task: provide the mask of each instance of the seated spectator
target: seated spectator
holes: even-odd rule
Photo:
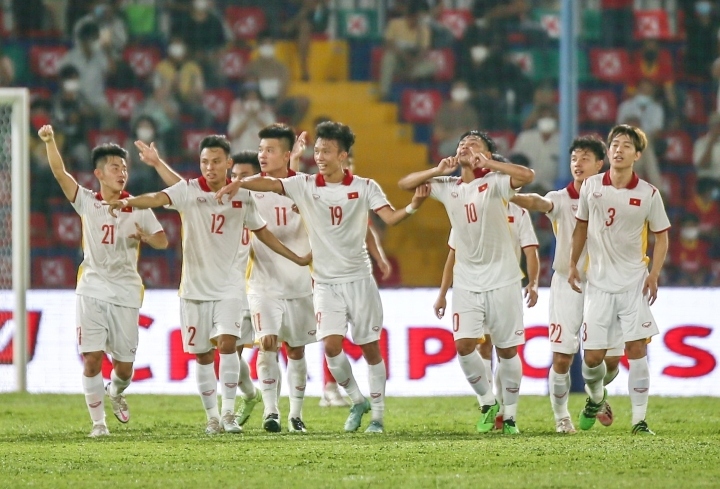
[[[246,66],[246,77],[248,81],[258,83],[261,98],[271,105],[278,119],[284,121],[293,126],[297,126],[303,119],[309,107],[309,101],[306,97],[300,96],[289,97],[287,93],[290,86],[290,76],[288,68],[275,57],[275,47],[273,39],[267,31],[259,35],[258,42],[258,56]]]
[[[650,79],[641,79],[638,85],[637,92],[633,97],[622,102],[618,107],[617,122],[627,119],[629,117],[639,115],[641,123],[639,127],[651,138],[658,138],[665,125],[665,112],[662,105],[656,101],[656,86]]]
[[[431,32],[429,26],[420,22],[421,13],[427,10],[422,0],[412,0],[406,8],[406,12],[403,17],[390,20],[387,25],[384,35],[385,44],[380,69],[380,97],[386,100],[389,96],[394,77],[399,76],[405,79],[414,80],[432,76],[437,70],[435,63],[427,56],[427,52],[431,45]]]
[[[232,153],[247,150],[256,150],[259,146],[260,140],[258,133],[262,128],[276,122],[275,116],[270,107],[262,101],[259,91],[255,86],[244,87],[242,98],[234,101],[232,105],[228,127],[228,139],[230,140]]]
[[[720,192],[715,181],[705,178],[701,178],[697,180],[695,192],[686,205],[686,212],[695,215],[698,219],[698,225],[700,238],[712,244],[717,242],[720,235],[720,208],[718,204],[718,195]]]
[[[554,106],[545,106],[539,110],[536,128],[522,131],[518,136],[510,153],[524,155],[529,161],[529,166],[536,172],[533,187],[539,193],[545,193],[555,188],[558,174],[558,167],[560,155],[559,136],[556,110]]]
[[[523,115],[522,130],[530,129],[536,126],[539,118],[541,109],[547,106],[551,106],[557,104],[556,93],[556,88],[554,84],[548,81],[540,84],[534,91],[533,95],[532,104],[526,106],[527,113]]]
[[[202,99],[205,83],[203,72],[199,64],[188,57],[187,48],[184,41],[178,37],[172,37],[167,48],[168,57],[159,62],[155,69],[155,78],[154,82],[169,86],[172,94],[179,100],[181,111],[194,119],[195,123],[204,128],[212,123],[212,114],[203,106]]]
[[[126,141],[124,146],[128,153],[127,166],[128,164],[128,175],[127,190],[134,195],[139,195],[150,192],[156,192],[164,187],[156,170],[152,167],[146,164],[140,159],[139,152],[134,143],[139,140],[148,145],[152,143],[157,149],[159,154],[163,155],[167,154],[165,145],[162,139],[158,137],[158,132],[154,119],[148,116],[141,116],[134,123],[131,137]]]
[[[500,39],[505,40],[510,32],[519,31],[521,23],[526,13],[529,12],[531,6],[529,0],[474,0],[472,10],[473,16],[479,26],[495,32],[491,34],[494,40]]]
[[[664,185],[661,174],[657,156],[656,149],[653,138],[648,137],[647,145],[640,158],[633,164],[633,169],[637,175],[659,189],[662,189]],[[641,119],[639,114],[628,114],[626,118],[621,121],[621,123],[630,125],[636,127],[640,127]]]
[[[699,220],[695,214],[686,214],[682,219],[677,245],[672,247],[671,262],[676,271],[676,285],[683,286],[701,286],[706,285],[711,267],[711,261],[709,255],[709,244],[700,239]]]
[[[708,132],[694,143],[693,152],[693,162],[696,168],[698,177],[703,178],[712,179],[716,185],[720,186],[720,113],[713,113],[709,119],[709,128]]]
[[[171,84],[163,81],[160,77],[156,77],[153,82],[153,92],[148,96],[139,104],[134,109],[131,120],[131,125],[135,126],[139,118],[144,117],[151,117],[155,124],[157,136],[156,139],[162,139],[166,144],[167,150],[160,153],[171,157],[179,156],[181,141],[179,135],[179,122],[180,106],[172,95],[171,88]]]
[[[8,87],[12,86],[15,79],[15,70],[14,65],[10,57],[4,54],[3,50],[2,41],[0,41],[0,87]]]
[[[114,62],[107,54],[99,42],[100,31],[96,22],[89,20],[78,22],[75,31],[75,45],[63,58],[60,63],[60,67],[72,65],[79,71],[80,93],[100,119],[100,124],[103,129],[116,127],[117,122],[117,116],[114,111],[109,105],[105,95],[106,79],[114,70]]]
[[[686,38],[684,59],[685,63],[685,74],[705,80],[710,80],[710,67],[719,54],[718,47],[718,31],[720,27],[720,11],[716,2],[708,0],[701,1],[684,1],[682,7],[684,11]]]
[[[328,0],[297,0],[290,4],[291,9],[294,3],[298,4],[298,8],[294,8],[289,20],[283,25],[282,29],[285,34],[294,37],[297,41],[302,80],[307,81],[310,79],[308,66],[308,61],[311,37],[315,34],[326,32],[329,26],[330,12],[328,4]]]
[[[470,130],[478,127],[478,118],[475,110],[470,103],[471,92],[464,81],[455,81],[450,92],[450,100],[443,102],[433,122],[433,139],[438,145],[438,151],[440,158],[455,155],[460,136]]]
[[[636,76],[638,80],[646,79],[651,81],[657,86],[662,87],[663,97],[668,114],[677,114],[678,105],[675,87],[675,71],[673,66],[671,54],[667,50],[661,51],[657,40],[651,39],[644,40],[633,64],[637,71]],[[634,95],[635,87],[630,87],[630,93]]]
[[[97,117],[92,107],[80,91],[80,76],[78,70],[72,65],[66,65],[61,68],[59,72],[60,87],[53,97],[52,101],[51,118],[54,129],[62,133],[65,137],[65,142],[63,150],[72,167],[84,170],[93,170],[90,158],[90,150],[87,143],[86,133],[89,128],[96,124]]]

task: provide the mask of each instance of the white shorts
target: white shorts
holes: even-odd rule
[[[316,342],[316,325],[312,295],[294,299],[277,299],[256,295],[248,295],[252,320],[256,337],[261,338],[266,335],[275,335],[280,340],[292,347],[297,347]]]
[[[81,295],[76,295],[76,304],[77,340],[79,352],[84,353],[104,351],[110,354],[115,361],[128,362],[134,362],[138,343],[138,331],[139,309],[117,305],[98,299]]]
[[[584,312],[584,321],[582,333],[584,350],[596,350],[617,348],[617,345],[636,340],[647,339],[659,333],[658,327],[651,313],[647,297],[642,294],[644,277],[636,286],[627,291],[619,293],[609,293],[594,287],[590,284],[587,285]],[[610,351],[606,355],[612,355]]]
[[[353,341],[360,346],[380,339],[383,320],[383,309],[377,285],[371,276],[361,280],[340,284],[324,284],[316,283],[313,294],[317,327],[317,339],[320,340],[331,335],[337,335],[346,336],[349,322]]]
[[[221,335],[230,335],[240,338],[242,334],[243,319],[242,301],[235,299],[224,299],[213,301],[203,301],[184,299],[180,299],[181,330],[184,350],[187,353],[199,354],[208,352],[215,347],[214,339]]]
[[[252,347],[254,343],[255,337],[249,309],[242,310],[242,318],[241,322],[240,335],[236,341],[236,347],[243,346]]]
[[[521,345],[525,343],[523,317],[522,289],[520,282],[500,288],[483,292],[473,292],[454,287],[452,303],[453,336],[455,340],[472,338],[476,339],[481,338],[486,334],[490,335],[493,343],[496,347],[505,348]]]

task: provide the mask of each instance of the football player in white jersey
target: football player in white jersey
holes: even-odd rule
[[[511,202],[508,207],[508,223],[516,245],[515,251],[519,264],[523,255],[525,255],[528,283],[524,290],[527,307],[534,307],[537,302],[538,294],[539,268],[538,241],[529,214],[523,209]],[[439,295],[433,307],[436,316],[440,319],[444,316],[447,304],[446,298],[447,292],[452,284],[452,272],[455,261],[455,243],[453,230],[447,243],[450,249],[444,266]],[[495,378],[488,373],[488,379],[491,391],[495,383],[495,394],[501,409],[496,416],[494,429],[503,430],[503,408],[502,385],[495,371]],[[493,347],[492,340],[489,334],[485,334],[477,348],[482,358],[486,372],[492,373],[492,355]],[[482,409],[482,397],[478,395],[479,408]],[[492,155],[496,161],[502,161],[500,155]]]
[[[574,357],[580,347],[579,334],[582,323],[584,296],[573,291],[568,282],[572,234],[577,221],[575,216],[578,206],[579,193],[585,179],[598,174],[603,165],[606,154],[606,145],[600,140],[591,136],[575,138],[570,147],[570,167],[573,180],[568,186],[560,190],[550,192],[544,197],[537,194],[517,194],[511,201],[529,210],[543,212],[552,222],[556,243],[550,294],[550,320],[549,339],[553,356],[548,381],[550,398],[558,433],[576,433],[567,406],[571,384],[569,371]],[[624,350],[621,343],[608,351],[605,361],[607,372],[603,380],[605,386],[619,374],[618,365]],[[605,427],[613,423],[612,411],[606,400],[596,416]],[[585,289],[585,269],[583,265],[581,272],[582,282],[580,288]],[[584,249],[580,261],[585,265],[587,253]]]
[[[220,204],[212,196],[228,182],[227,173],[232,166],[229,143],[224,136],[211,135],[204,138],[200,144],[200,178],[180,181],[160,192],[150,193],[109,204],[111,214],[120,207],[146,208],[168,206],[180,211],[183,227],[183,264],[180,288],[181,324],[184,350],[196,356],[196,380],[207,418],[206,433],[215,434],[223,431],[233,433],[242,432],[233,414],[240,370],[240,364],[236,350],[237,339],[243,336],[242,317],[245,265],[243,237],[245,226],[273,250],[290,260],[302,265],[309,264],[310,256],[299,257],[282,244],[268,229],[256,210],[252,196],[248,192],[240,193],[227,203]],[[217,403],[217,381],[214,370],[215,347],[220,351],[219,377],[221,389],[222,405],[219,411]]]
[[[400,188],[411,190],[429,181],[431,190],[430,196],[440,201],[445,207],[456,235],[456,260],[453,272],[454,286],[453,305],[453,332],[459,362],[471,387],[482,399],[482,416],[477,426],[479,432],[491,431],[500,406],[493,394],[488,380],[492,372],[487,372],[476,347],[478,340],[487,332],[492,336],[499,358],[499,374],[503,387],[504,413],[503,434],[519,434],[515,419],[522,375],[522,366],[516,347],[524,343],[524,334],[521,283],[522,274],[514,251],[515,245],[507,223],[507,204],[518,188],[533,181],[535,172],[522,166],[492,160],[491,141],[487,134],[472,130],[460,138],[456,156],[442,159],[437,167],[408,175],[399,181]],[[462,170],[461,177],[445,176],[453,173],[459,164]],[[475,170],[491,170],[478,179]]]
[[[113,144],[100,145],[92,150],[94,173],[100,184],[100,192],[96,193],[79,185],[66,169],[56,144],[52,127],[46,124],[37,133],[45,143],[50,167],[63,192],[82,219],[82,244],[84,257],[78,273],[76,314],[78,348],[83,358],[84,369],[82,381],[86,402],[93,424],[90,437],[108,436],[104,410],[104,393],[108,394],[114,414],[121,423],[127,423],[131,416],[123,393],[131,382],[136,351],[138,346],[138,320],[143,298],[143,286],[137,268],[140,243],[144,242],[157,249],[165,249],[168,244],[164,231],[151,210],[134,210],[122,206],[118,216],[110,217],[102,204],[129,196],[124,190],[128,177],[125,149]],[[101,370],[105,351],[112,356],[111,382],[104,387]]]
[[[364,413],[372,411],[372,419],[366,433],[383,433],[384,427],[383,420],[386,370],[379,346],[383,318],[379,292],[371,273],[371,266],[365,243],[369,209],[373,210],[387,225],[395,225],[415,212],[427,195],[426,186],[421,186],[408,206],[399,210],[393,209],[376,181],[356,176],[342,167],[356,138],[348,126],[335,122],[325,122],[317,125],[314,155],[319,171],[317,175],[298,175],[282,179],[267,177],[248,179],[229,185],[216,195],[221,200],[225,194],[232,195],[240,188],[286,195],[294,201],[306,225],[313,256],[314,301],[318,338],[323,340],[328,366],[339,385],[343,387],[353,402],[344,429],[349,432],[358,430]],[[350,323],[353,341],[360,345],[369,367],[370,402],[363,396],[354,378],[349,361],[342,348],[342,342]]]
[[[635,127],[623,124],[614,127],[608,136],[610,168],[607,172],[587,178],[581,189],[578,201],[577,222],[573,233],[568,282],[576,292],[581,293],[581,277],[578,268],[586,242],[589,259],[583,317],[583,333],[584,356],[582,371],[589,397],[579,419],[579,427],[584,430],[591,428],[608,394],[602,383],[607,371],[603,360],[608,349],[612,348],[620,341],[624,341],[629,364],[628,388],[632,407],[632,434],[653,434],[645,420],[648,401],[650,378],[647,357],[647,340],[659,332],[649,307],[657,299],[658,281],[669,247],[668,231],[670,225],[659,190],[634,174],[633,166],[647,146],[647,138],[643,131]],[[648,274],[647,237],[648,231],[655,233],[655,242],[651,268]]]

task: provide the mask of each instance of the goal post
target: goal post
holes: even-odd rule
[[[13,320],[4,326],[14,325],[12,337],[13,353],[13,363],[15,371],[15,391],[27,392],[27,319],[26,294],[29,284],[29,185],[30,181],[29,140],[29,92],[27,88],[0,88],[0,170],[6,182],[10,177],[10,219],[4,219],[11,229],[11,238],[9,244],[11,251],[11,271],[7,269],[7,260],[3,256],[4,266],[0,263],[0,289],[12,289],[12,302]],[[3,209],[3,214],[7,215],[7,188],[3,186],[2,191],[6,196],[0,198],[0,205]],[[6,254],[8,245],[7,239],[0,239],[0,252]],[[3,233],[7,233],[7,224],[3,224]]]

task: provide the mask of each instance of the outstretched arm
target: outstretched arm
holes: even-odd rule
[[[117,217],[114,211],[127,207],[132,207],[140,209],[145,209],[165,206],[171,204],[170,199],[166,193],[162,192],[154,192],[106,203],[110,213],[113,217]]]
[[[307,134],[304,130],[296,139],[295,143],[292,149],[290,157],[290,163],[289,168],[295,172],[300,171],[300,165],[302,154],[304,153],[306,146],[306,140]]]
[[[517,194],[509,200],[519,206],[531,211],[537,211],[545,213],[552,211],[554,205],[552,201],[536,193],[532,193],[528,194]]]
[[[52,172],[59,184],[64,194],[69,201],[73,202],[77,193],[78,185],[75,179],[67,171],[54,138],[54,134],[52,126],[48,125],[43,125],[38,132],[38,135],[46,145],[49,164]]]
[[[409,215],[414,214],[430,194],[430,188],[429,184],[419,186],[415,189],[415,193],[410,204],[406,208],[395,210],[388,206],[379,209],[376,213],[385,223],[391,226],[397,224],[407,218]]]
[[[254,176],[251,178],[235,181],[223,187],[215,194],[215,198],[222,204],[222,197],[228,195],[230,199],[237,193],[240,188],[244,188],[248,190],[259,192],[274,192],[283,195],[284,193],[284,189],[280,179],[269,177],[258,177]]]
[[[253,232],[258,239],[276,253],[301,266],[307,266],[311,261],[312,257],[311,253],[302,257],[298,256],[277,239],[277,237],[265,227]]]
[[[165,161],[161,159],[153,142],[148,145],[139,140],[134,143],[139,150],[140,160],[154,168],[166,185],[171,186],[182,180],[182,176],[173,170]]]
[[[587,241],[588,223],[587,221],[577,220],[575,228],[572,237],[571,254],[569,268],[569,276],[568,281],[574,291],[581,293],[581,290],[577,284],[580,282],[580,277],[577,268],[577,262]]]
[[[537,304],[538,294],[538,288],[540,267],[539,263],[538,246],[528,246],[523,248],[523,251],[526,258],[526,265],[527,269],[528,283],[524,290],[527,306],[532,307]]]
[[[449,157],[441,160],[439,164],[436,167],[421,171],[412,173],[402,178],[398,183],[399,187],[403,190],[412,191],[424,183],[433,178],[451,174],[457,167],[459,163],[456,157]]]
[[[453,281],[453,270],[455,259],[455,249],[450,248],[444,267],[438,297],[433,307],[436,316],[440,319],[445,315],[447,303],[446,296],[448,291]]]

